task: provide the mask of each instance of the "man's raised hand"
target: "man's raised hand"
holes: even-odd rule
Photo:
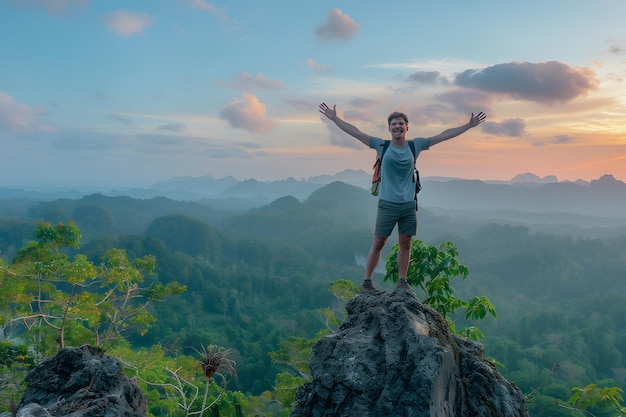
[[[337,114],[336,111],[336,106],[335,104],[331,110],[326,103],[322,103],[319,107],[319,111],[331,120],[334,120]]]
[[[472,112],[469,123],[471,127],[474,127],[485,121],[486,117],[486,116],[482,111],[475,116]]]

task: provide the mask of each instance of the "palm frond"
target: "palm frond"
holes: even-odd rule
[[[225,373],[237,379],[236,371],[235,367],[236,365],[235,361],[229,358],[232,349],[225,349],[212,344],[207,347],[203,345],[201,351],[194,349],[199,354],[200,358],[198,365],[202,367],[204,375],[207,379],[211,379],[218,375],[226,382],[226,379],[223,373]]]

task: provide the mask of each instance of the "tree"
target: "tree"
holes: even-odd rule
[[[608,411],[611,416],[618,417],[626,415],[626,407],[622,406],[623,398],[623,390],[618,387],[600,387],[595,384],[590,384],[582,388],[576,387],[572,388],[572,395],[568,401],[572,408],[583,411],[586,415],[594,416],[590,410]],[[561,407],[570,408],[561,404],[559,404]]]
[[[152,255],[130,261],[123,250],[111,249],[104,254],[101,265],[96,266],[81,254],[76,254],[71,260],[67,253],[72,249],[79,249],[81,234],[74,222],[53,224],[39,222],[35,230],[35,240],[20,250],[10,266],[0,265],[0,287],[3,291],[0,297],[0,323],[8,333],[18,334],[25,332],[37,352],[47,356],[66,346],[89,343],[101,348],[108,348],[120,337],[132,331],[144,333],[156,319],[146,308],[150,302],[162,300],[169,295],[182,293],[186,288],[174,282],[164,286],[156,282],[143,286],[145,276],[152,274],[156,261]]]

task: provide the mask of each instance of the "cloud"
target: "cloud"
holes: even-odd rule
[[[350,18],[347,14],[343,14],[340,9],[331,9],[328,14],[328,19],[325,25],[320,26],[315,29],[315,34],[319,40],[324,41],[335,40],[348,41],[358,32],[360,25]]]
[[[466,113],[478,113],[479,111],[483,111],[489,114],[493,102],[493,98],[489,94],[474,90],[457,88],[457,89],[448,90],[444,93],[437,96],[437,98],[451,106],[454,110]]]
[[[433,84],[440,80],[440,71],[419,71],[407,76],[407,81],[422,84]]]
[[[555,135],[553,138],[553,143],[558,144],[564,144],[571,143],[575,140],[569,135],[568,135],[562,134],[564,135]]]
[[[230,82],[224,81],[220,81],[219,84],[241,91],[248,92],[258,88],[269,90],[278,90],[284,87],[281,81],[265,77],[260,72],[255,76],[245,72],[241,72],[234,76],[234,81]]]
[[[373,125],[378,125],[383,122],[383,118],[379,116],[378,118],[374,116],[368,110],[377,102],[372,100],[357,98],[350,99],[350,104],[359,108],[355,109],[349,109],[342,112],[339,108],[336,113],[343,119],[349,121],[349,123],[361,125],[366,124],[370,127]],[[332,121],[321,114],[320,120],[327,126],[329,133],[329,142],[333,145],[346,148],[359,149],[363,148],[362,143],[346,133],[342,130]]]
[[[626,42],[615,42],[614,44],[610,46],[609,51],[611,53],[617,55],[621,55],[626,54]]]
[[[293,99],[285,99],[285,102],[295,109],[299,111],[308,112],[315,111],[319,103],[315,101],[307,99],[291,98]]]
[[[16,131],[31,128],[35,123],[37,118],[35,113],[29,106],[17,102],[13,97],[6,93],[0,91],[0,130]]]
[[[51,150],[65,151],[73,153],[87,151],[94,151],[99,152],[126,149],[135,145],[134,140],[129,140],[130,136],[124,135],[112,135],[107,133],[87,131],[74,129],[75,130],[67,130],[53,133],[44,137],[39,137],[34,140],[41,140],[41,145],[45,146]]]
[[[561,135],[555,135],[549,138],[545,138],[536,140],[532,143],[533,146],[538,147],[554,144],[558,145],[563,144],[568,144],[574,142],[574,138],[569,135],[563,134]]]
[[[427,126],[431,124],[448,124],[458,120],[459,117],[458,112],[451,110],[448,106],[437,103],[432,104],[422,105],[414,105],[405,111],[409,119],[409,125],[415,129],[420,129],[421,126]],[[416,134],[417,130],[412,130],[412,134]],[[469,121],[469,113],[467,113],[468,119]]]
[[[359,121],[368,123],[377,122],[376,118],[369,112],[365,110],[346,110],[344,113],[345,118],[351,121],[351,122],[355,121]],[[379,115],[378,119],[383,120]]]
[[[346,148],[359,149],[363,149],[363,144],[351,136],[348,135],[337,127],[334,122],[333,122],[323,115],[321,115],[321,119],[323,123],[327,126],[329,133],[329,142],[333,145]]]
[[[4,172],[20,172],[19,176],[4,175],[0,180],[13,187],[17,186],[41,189],[51,186],[62,188],[79,186],[91,189],[95,187],[114,188],[144,187],[172,176],[197,175],[207,175],[207,160],[220,170],[228,170],[235,166],[245,170],[251,158],[261,155],[263,144],[256,140],[225,140],[219,137],[189,135],[154,131],[146,134],[125,131],[108,132],[100,130],[78,129],[65,129],[45,131],[31,130],[1,135],[6,155],[13,156],[2,160]],[[36,169],[24,170],[25,161]],[[56,175],[42,175],[42,172],[54,172]]]
[[[184,124],[178,123],[169,123],[167,124],[158,126],[156,130],[162,131],[166,131],[180,133],[184,132],[186,130],[186,126]]]
[[[310,58],[306,60],[307,67],[314,73],[317,74],[325,74],[333,72],[332,68],[330,66],[317,63],[317,62]]]
[[[234,99],[222,109],[219,115],[222,119],[228,121],[231,126],[235,128],[242,128],[255,133],[266,133],[272,130],[277,125],[270,119],[266,118],[265,113],[265,105],[259,101],[257,97],[248,93],[243,93],[241,97]]]
[[[457,75],[454,80],[457,85],[476,89],[486,92],[506,95],[518,100],[525,100],[548,104],[567,102],[581,95],[585,95],[599,86],[593,71],[588,68],[573,67],[557,61],[549,61],[544,63],[514,62],[496,65],[479,70],[467,70]]]
[[[370,99],[364,98],[356,97],[349,100],[350,105],[351,105],[358,108],[372,108],[383,103],[385,101],[378,99]]]
[[[525,130],[526,126],[525,122],[519,118],[514,119],[507,119],[500,122],[485,122],[481,125],[482,131],[488,134],[500,136],[511,137],[516,137],[520,138],[529,135]]]
[[[128,127],[133,127],[136,123],[131,119],[127,117],[120,115],[116,114],[112,114],[107,116],[110,119],[120,123],[121,124]]]
[[[219,9],[212,3],[210,3],[204,0],[187,0],[187,4],[191,7],[198,10],[204,10],[209,12],[212,14],[218,14],[220,13],[220,9]]]
[[[11,0],[8,4],[15,6],[41,9],[45,9],[49,14],[56,15],[61,15],[65,14],[73,7],[79,8],[88,6],[90,4],[90,0]]]
[[[227,23],[236,24],[236,21],[229,16],[226,12],[226,7],[217,7],[214,3],[203,0],[187,0],[187,4],[191,7],[197,10],[206,11],[215,17],[222,23]]]
[[[243,141],[226,141],[201,137],[177,135],[173,134],[119,133],[97,132],[79,129],[72,129],[59,131],[40,133],[28,133],[21,135],[22,142],[27,141],[36,146],[38,150],[47,152],[61,151],[69,153],[90,152],[98,152],[106,160],[105,154],[111,157],[127,156],[133,158],[149,154],[168,158],[198,156],[216,157],[217,152],[228,153],[232,157],[242,157],[236,153],[242,153],[241,149],[257,148]]]
[[[151,16],[147,14],[125,10],[119,10],[105,15],[103,19],[104,22],[107,27],[121,36],[128,37],[137,34],[143,34],[145,28],[153,24],[155,19]]]

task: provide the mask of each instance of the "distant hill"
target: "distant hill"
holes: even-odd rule
[[[458,180],[430,182],[426,180],[420,196],[425,207],[452,208],[462,210],[510,210],[555,213],[576,213],[590,216],[626,218],[626,184],[610,175],[605,175],[587,184],[568,182],[548,182],[529,185],[525,182],[502,184],[492,184],[475,180]]]
[[[421,205],[427,207],[471,211],[486,211],[509,210],[554,213],[574,213],[588,216],[626,218],[626,184],[609,174],[590,182],[579,180],[575,182],[558,180],[555,176],[550,175],[542,178],[532,173],[518,174],[509,181],[487,181],[440,177],[427,177],[422,179],[423,189],[419,196]],[[180,177],[157,183],[146,189],[113,190],[97,194],[105,196],[125,196],[140,199],[150,199],[162,197],[177,201],[195,201],[216,210],[225,211],[243,211],[267,205],[280,197],[291,196],[302,202],[314,194],[316,190],[335,182],[342,182],[368,191],[371,183],[370,173],[360,170],[346,170],[336,174],[299,179],[290,178],[274,181],[238,180],[233,177],[215,178],[210,176],[194,177]],[[58,199],[79,199],[90,194],[77,191],[51,192],[41,192],[29,190],[0,189],[0,199],[8,200],[5,211],[0,210],[0,216],[19,214],[20,208],[27,206],[26,201],[48,201]]]
[[[532,173],[526,173],[524,174],[518,174],[509,182],[514,183],[534,183],[541,184],[559,182],[556,176],[552,175],[542,178]]]

